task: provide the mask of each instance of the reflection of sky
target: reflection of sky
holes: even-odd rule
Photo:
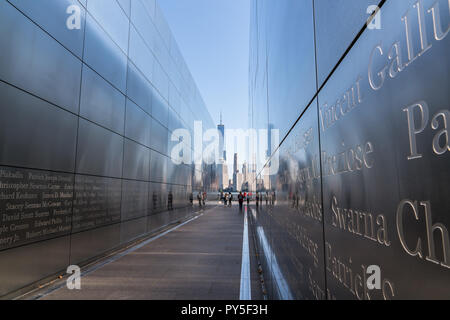
[[[226,0],[191,0],[187,1],[173,0],[160,0],[159,4],[166,18],[171,29],[208,109],[215,122],[219,123],[220,112],[222,109],[225,128],[248,128],[248,61],[250,4],[249,0],[230,1]]]

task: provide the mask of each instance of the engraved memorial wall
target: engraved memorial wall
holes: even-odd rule
[[[260,245],[263,258],[270,252],[270,259],[266,259],[271,297],[278,298],[361,299],[450,299],[450,168],[449,124],[450,48],[450,0],[389,0],[381,2],[381,29],[365,29],[357,36],[368,16],[360,1],[341,1],[338,10],[326,0],[304,1],[305,7],[315,19],[314,42],[309,44],[315,49],[317,71],[308,81],[316,84],[316,90],[307,103],[299,99],[296,108],[299,119],[280,146],[280,171],[270,179],[267,195],[275,198],[274,204],[260,207],[253,220],[260,233],[264,233],[270,246]],[[271,91],[284,90],[293,84],[275,81],[273,73],[259,63],[262,57],[270,65],[279,63],[269,35],[264,27],[268,20],[277,21],[267,9],[269,1],[253,1],[252,12],[259,20],[253,19],[252,41],[253,55],[251,73],[266,90],[264,98],[258,94],[258,81],[253,83],[251,112],[254,127],[263,127],[274,122],[267,105],[280,103],[270,99]],[[311,211],[310,200],[317,199],[318,225],[302,219]],[[372,266],[378,266],[380,271],[380,287],[372,289],[366,283],[374,271]],[[301,35],[305,30],[292,30],[289,23],[284,22],[285,33],[297,34],[297,42],[307,41]],[[303,61],[303,52],[295,50],[295,46],[286,45],[283,49]],[[305,141],[317,141],[317,153],[305,146]],[[309,86],[298,76],[292,78],[300,87]],[[302,182],[308,186],[307,180],[314,196],[303,191]],[[267,114],[267,120],[261,122],[258,113]],[[286,1],[293,8],[297,7],[297,1]],[[313,259],[314,247],[319,254]],[[315,161],[314,153],[321,159]],[[284,121],[293,122],[288,116]],[[266,103],[255,103],[265,99]]]

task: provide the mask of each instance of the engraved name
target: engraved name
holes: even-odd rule
[[[391,243],[388,236],[388,226],[386,217],[382,214],[375,215],[373,213],[360,210],[341,208],[339,206],[337,198],[334,196],[332,199],[332,226],[336,228],[362,238],[370,240],[384,246],[389,247]]]

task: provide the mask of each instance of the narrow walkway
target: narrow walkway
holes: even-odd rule
[[[196,219],[134,251],[82,277],[81,284],[81,290],[68,290],[65,286],[44,296],[43,299],[126,299],[187,300],[236,300],[240,299],[241,281],[241,272],[244,225],[244,214],[239,212],[238,207],[226,208],[219,206],[212,209],[206,210],[203,215]],[[249,229],[250,261],[250,277],[251,299],[262,299],[262,295],[257,268],[255,264],[253,243],[252,236]]]

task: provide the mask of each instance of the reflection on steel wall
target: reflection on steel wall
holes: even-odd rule
[[[280,168],[277,176],[272,176],[266,190],[262,189],[263,199],[252,214],[259,242],[269,294],[276,299],[450,299],[450,147],[449,142],[450,98],[448,89],[450,85],[450,0],[427,0],[381,1],[380,28],[366,28],[360,33],[369,16],[366,9],[377,1],[345,0],[330,0],[285,1],[253,0],[252,8],[250,88],[252,123],[253,128],[279,127],[285,139],[280,147]],[[377,284],[373,274],[379,274],[379,285],[372,289],[366,283]],[[370,266],[379,266],[379,272]]]
[[[0,0],[0,169],[0,297],[65,269],[69,264],[79,264],[191,214],[195,209],[190,206],[189,195],[199,189],[209,190],[208,178],[215,173],[189,164],[174,165],[170,158],[171,132],[178,128],[186,128],[192,133],[195,120],[202,120],[204,130],[215,127],[155,0]],[[79,28],[68,28],[67,21],[79,11]]]

